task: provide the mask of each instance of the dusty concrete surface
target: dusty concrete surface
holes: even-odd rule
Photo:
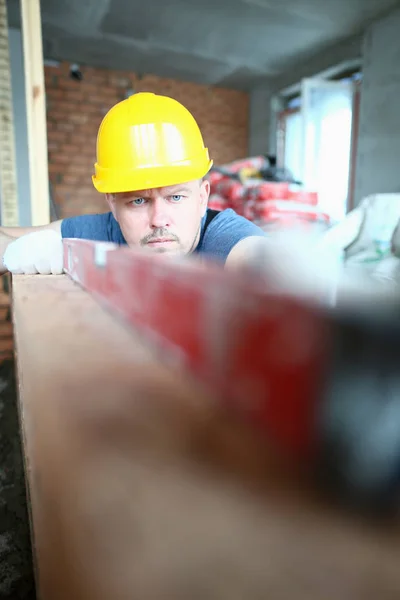
[[[27,508],[23,463],[19,430],[14,360],[5,360],[0,365],[0,600],[35,600],[35,594],[30,540],[29,523]]]

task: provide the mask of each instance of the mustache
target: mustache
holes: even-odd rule
[[[155,240],[162,238],[180,243],[180,240],[178,236],[172,233],[166,228],[160,227],[162,228],[157,228],[140,240],[140,244],[145,245]]]

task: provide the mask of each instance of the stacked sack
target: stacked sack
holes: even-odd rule
[[[258,156],[233,162],[211,170],[209,178],[211,189],[209,204],[210,208],[217,210],[223,210],[227,208],[231,208],[240,215],[245,216],[245,206],[247,203],[246,195],[250,182],[245,180],[244,173],[259,173],[267,164],[267,159],[262,156]]]
[[[323,229],[327,228],[330,223],[329,216],[318,209],[318,193],[305,191],[288,177],[289,181],[269,181],[262,177],[271,177],[272,170],[268,170],[269,162],[267,157],[261,156],[256,156],[211,169],[209,176],[211,190],[209,202],[209,207],[215,210],[233,209],[237,213],[256,223],[265,229],[288,227],[319,227]]]

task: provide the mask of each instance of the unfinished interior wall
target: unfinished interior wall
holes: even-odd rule
[[[400,8],[385,18],[374,23],[367,31],[364,39],[363,80],[361,98],[360,116],[355,186],[355,203],[358,204],[362,198],[369,194],[381,192],[400,192],[400,170],[399,166],[400,146],[400,113],[399,108],[400,86]]]
[[[249,132],[249,152],[251,156],[269,153],[270,149],[271,125],[271,106],[272,92],[268,85],[253,89],[250,94],[250,109]]]
[[[111,71],[87,67],[82,69],[83,80],[75,80],[70,77],[70,63],[45,66],[49,162],[49,169],[54,198],[59,216],[63,217],[106,210],[105,203],[93,187],[91,180],[95,158],[95,146],[98,127],[104,115],[113,104],[125,98],[129,91],[149,91],[169,95],[182,102],[193,114],[198,122],[215,163],[220,164],[246,156],[248,152],[248,130],[249,96],[243,92],[188,83],[151,76],[139,77],[132,73]]]

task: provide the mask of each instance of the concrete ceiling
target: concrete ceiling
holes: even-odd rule
[[[208,0],[41,0],[44,52],[46,58],[115,69],[130,70],[143,74],[148,73],[179,79],[242,89],[247,89],[260,83],[267,77],[278,77],[310,57],[361,32],[371,21],[399,4],[399,0],[280,0]],[[11,26],[19,25],[18,0],[9,0],[9,21]]]

